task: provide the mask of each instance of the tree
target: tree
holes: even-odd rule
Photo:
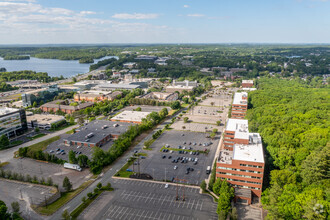
[[[205,180],[203,180],[200,186],[204,193],[206,190],[206,185],[207,187]]]
[[[3,148],[8,147],[10,143],[8,137],[6,135],[2,135],[0,138],[0,149]]]
[[[83,155],[79,155],[77,159],[78,165],[81,167],[87,167],[88,163],[89,160],[87,156],[82,154]]]
[[[220,126],[221,125],[221,121],[216,121],[217,126]]]
[[[134,110],[137,111],[141,111],[141,107],[138,107]]]
[[[65,220],[70,220],[71,218],[69,213],[67,209],[66,208],[62,214],[62,219]]]
[[[37,103],[38,102],[34,101],[32,106],[35,108],[36,106],[37,108]]]
[[[75,154],[72,149],[71,151],[70,149],[68,156],[70,164],[71,163],[76,164],[77,163],[77,159]]]
[[[51,177],[48,177],[47,180],[47,185],[52,186],[53,185],[53,181]]]
[[[213,102],[209,103],[212,105],[210,106],[214,106],[215,103]]]
[[[68,177],[66,175],[63,181],[63,188],[67,189],[66,190],[66,191],[70,191],[72,189],[72,185]]]
[[[184,117],[183,119],[185,124],[186,123],[187,123],[189,119],[188,117]]]
[[[79,125],[83,125],[84,123],[84,118],[83,117],[79,117],[78,119],[78,123]]]
[[[6,204],[2,201],[0,199],[0,219],[5,219],[3,220],[8,219],[9,219],[9,215],[10,217],[9,213],[7,213],[8,208],[7,208]]]
[[[37,133],[41,131],[40,130],[39,127],[36,127],[35,129],[35,133],[36,131]]]
[[[217,195],[221,194],[220,193],[221,186],[222,182],[220,178],[219,178],[217,179],[216,179],[215,183],[213,185],[213,192]]]
[[[82,202],[85,203],[86,201],[86,197],[84,197],[86,196],[82,197]]]
[[[13,212],[18,213],[19,213],[20,209],[20,206],[18,202],[12,202],[11,205]]]
[[[74,83],[78,82],[77,81],[77,80],[74,76],[72,79],[73,84]]]
[[[175,101],[171,104],[171,108],[175,110],[178,109],[182,108],[181,107],[181,105],[179,101]]]
[[[233,207],[231,212],[230,215],[230,219],[233,220],[237,220],[238,218],[237,208],[235,207]]]
[[[97,184],[97,188],[100,189],[102,188],[102,183],[101,182]]]

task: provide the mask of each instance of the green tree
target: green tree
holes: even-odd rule
[[[221,194],[220,193],[220,189],[221,189],[222,182],[220,178],[216,179],[215,183],[213,185],[213,192],[217,195]]]
[[[7,213],[8,208],[7,208],[6,204],[2,201],[0,199],[0,219],[5,219],[3,220],[9,219],[9,215],[10,217],[9,213]]]
[[[75,164],[77,163],[77,159],[75,153],[74,154],[73,150],[70,150],[68,154],[69,161],[70,163]]]
[[[141,107],[138,107],[134,110],[137,111],[141,111],[142,110]]]
[[[65,220],[70,220],[71,218],[69,213],[67,209],[66,208],[62,214],[62,219]]]
[[[216,121],[217,126],[220,126],[221,125],[221,121]]]
[[[171,104],[171,108],[175,110],[178,109],[182,108],[181,107],[181,105],[179,101],[175,101]]]
[[[35,108],[36,106],[37,108],[37,103],[38,102],[34,101],[32,106]]]
[[[78,156],[77,161],[79,166],[82,167],[87,167],[89,159],[87,159],[89,158],[85,155],[82,154]]]
[[[73,84],[74,83],[78,82],[77,81],[77,80],[74,76],[72,79]]]
[[[187,123],[189,119],[188,117],[184,117],[183,119],[185,124],[186,123]]]
[[[102,183],[98,183],[97,186],[98,189],[101,189],[102,187]]]
[[[66,175],[63,181],[63,185],[62,185],[64,189],[65,187],[66,191],[70,191],[72,189],[72,185],[68,177]]]
[[[20,206],[18,202],[12,202],[11,205],[13,212],[18,213],[20,212]]]
[[[9,145],[9,140],[7,136],[6,135],[2,135],[0,138],[0,149],[3,148],[10,146]]]
[[[204,193],[206,191],[206,187],[207,187],[205,180],[203,180],[200,185],[200,186]]]

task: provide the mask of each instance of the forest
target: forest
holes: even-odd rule
[[[46,82],[46,83],[64,79],[64,77],[63,76],[59,77],[51,77],[45,72],[37,72],[26,70],[22,71],[4,72],[0,72],[0,82],[6,82],[20,80],[37,80],[40,82]]]
[[[329,101],[330,99],[329,86],[322,88],[318,88],[307,81],[302,80],[298,78],[290,80],[275,78],[262,78],[257,81],[258,90],[249,93],[249,107],[247,117],[249,121],[249,128],[250,132],[259,132],[263,139],[264,146],[266,157],[266,169],[262,201],[264,208],[269,211],[267,217],[270,219],[327,219],[329,216],[329,210],[330,206],[329,199],[330,180],[329,177],[330,137],[329,133],[330,127],[329,113],[330,105]]]

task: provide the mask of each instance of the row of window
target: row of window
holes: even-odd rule
[[[249,170],[241,169],[232,168],[226,167],[218,167],[218,169],[231,170],[235,171],[248,172],[253,173],[262,174],[262,172],[258,171]]]
[[[243,185],[231,184],[232,186],[242,188],[246,188],[250,189],[261,190],[261,188],[256,187],[252,187]],[[227,179],[225,178],[221,178],[221,180]]]
[[[244,164],[240,164],[240,166],[248,167],[261,168],[262,168],[262,166],[252,165]]]
[[[234,142],[230,141],[224,141],[224,143],[230,143],[234,144]]]
[[[261,177],[252,176],[244,175],[230,173],[220,172],[217,173],[221,174],[235,176],[237,176],[246,178],[261,179]]]
[[[240,182],[254,184],[261,185],[261,183],[259,182],[248,181],[244,180],[232,179],[229,178],[226,180],[231,181]]]

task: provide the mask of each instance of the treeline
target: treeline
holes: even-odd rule
[[[95,174],[100,173],[105,166],[109,165],[113,162],[125,152],[131,145],[134,139],[143,132],[149,130],[154,126],[160,123],[167,115],[167,110],[165,107],[160,113],[154,112],[150,113],[145,119],[143,119],[142,123],[138,125],[130,126],[124,134],[120,135],[118,139],[114,141],[113,145],[108,151],[104,151],[100,148],[96,147],[93,152],[92,157],[89,164],[91,172]]]
[[[41,160],[55,163],[59,164],[63,164],[67,161],[61,159],[57,157],[53,154],[46,153],[41,150],[33,150],[32,148],[28,147],[22,147],[24,148],[19,148],[18,155],[21,157],[27,157],[32,158],[37,160]]]
[[[105,59],[100,61],[96,64],[94,64],[90,66],[90,71],[92,71],[98,69],[99,67],[107,65],[112,63],[118,60],[114,58],[109,58],[111,59]]]
[[[4,92],[19,89],[17,87],[13,87],[5,82],[0,82],[0,92]]]
[[[257,81],[258,86],[258,90],[249,93],[249,109],[247,115],[249,122],[249,128],[251,132],[259,132],[263,139],[266,156],[266,165],[265,182],[264,186],[269,188],[263,191],[262,201],[264,208],[268,210],[268,219],[325,219],[329,218],[329,209],[330,205],[328,192],[330,184],[329,173],[330,141],[329,99],[330,101],[329,88],[314,88],[306,82],[298,79],[292,80],[262,78]]]
[[[11,180],[15,180],[25,182],[50,186],[57,186],[53,181],[51,177],[48,177],[46,181],[42,176],[39,180],[35,174],[32,178],[29,174],[24,174],[13,172],[10,170],[6,170],[0,169],[0,177],[3,178]]]
[[[30,59],[30,56],[22,55],[7,55],[2,58],[5,60],[26,60]]]
[[[44,82],[46,83],[61,80],[65,78],[63,76],[57,77],[51,77],[45,72],[37,72],[25,70],[23,71],[4,72],[0,72],[0,82],[6,82],[20,80],[37,80],[40,82]]]

